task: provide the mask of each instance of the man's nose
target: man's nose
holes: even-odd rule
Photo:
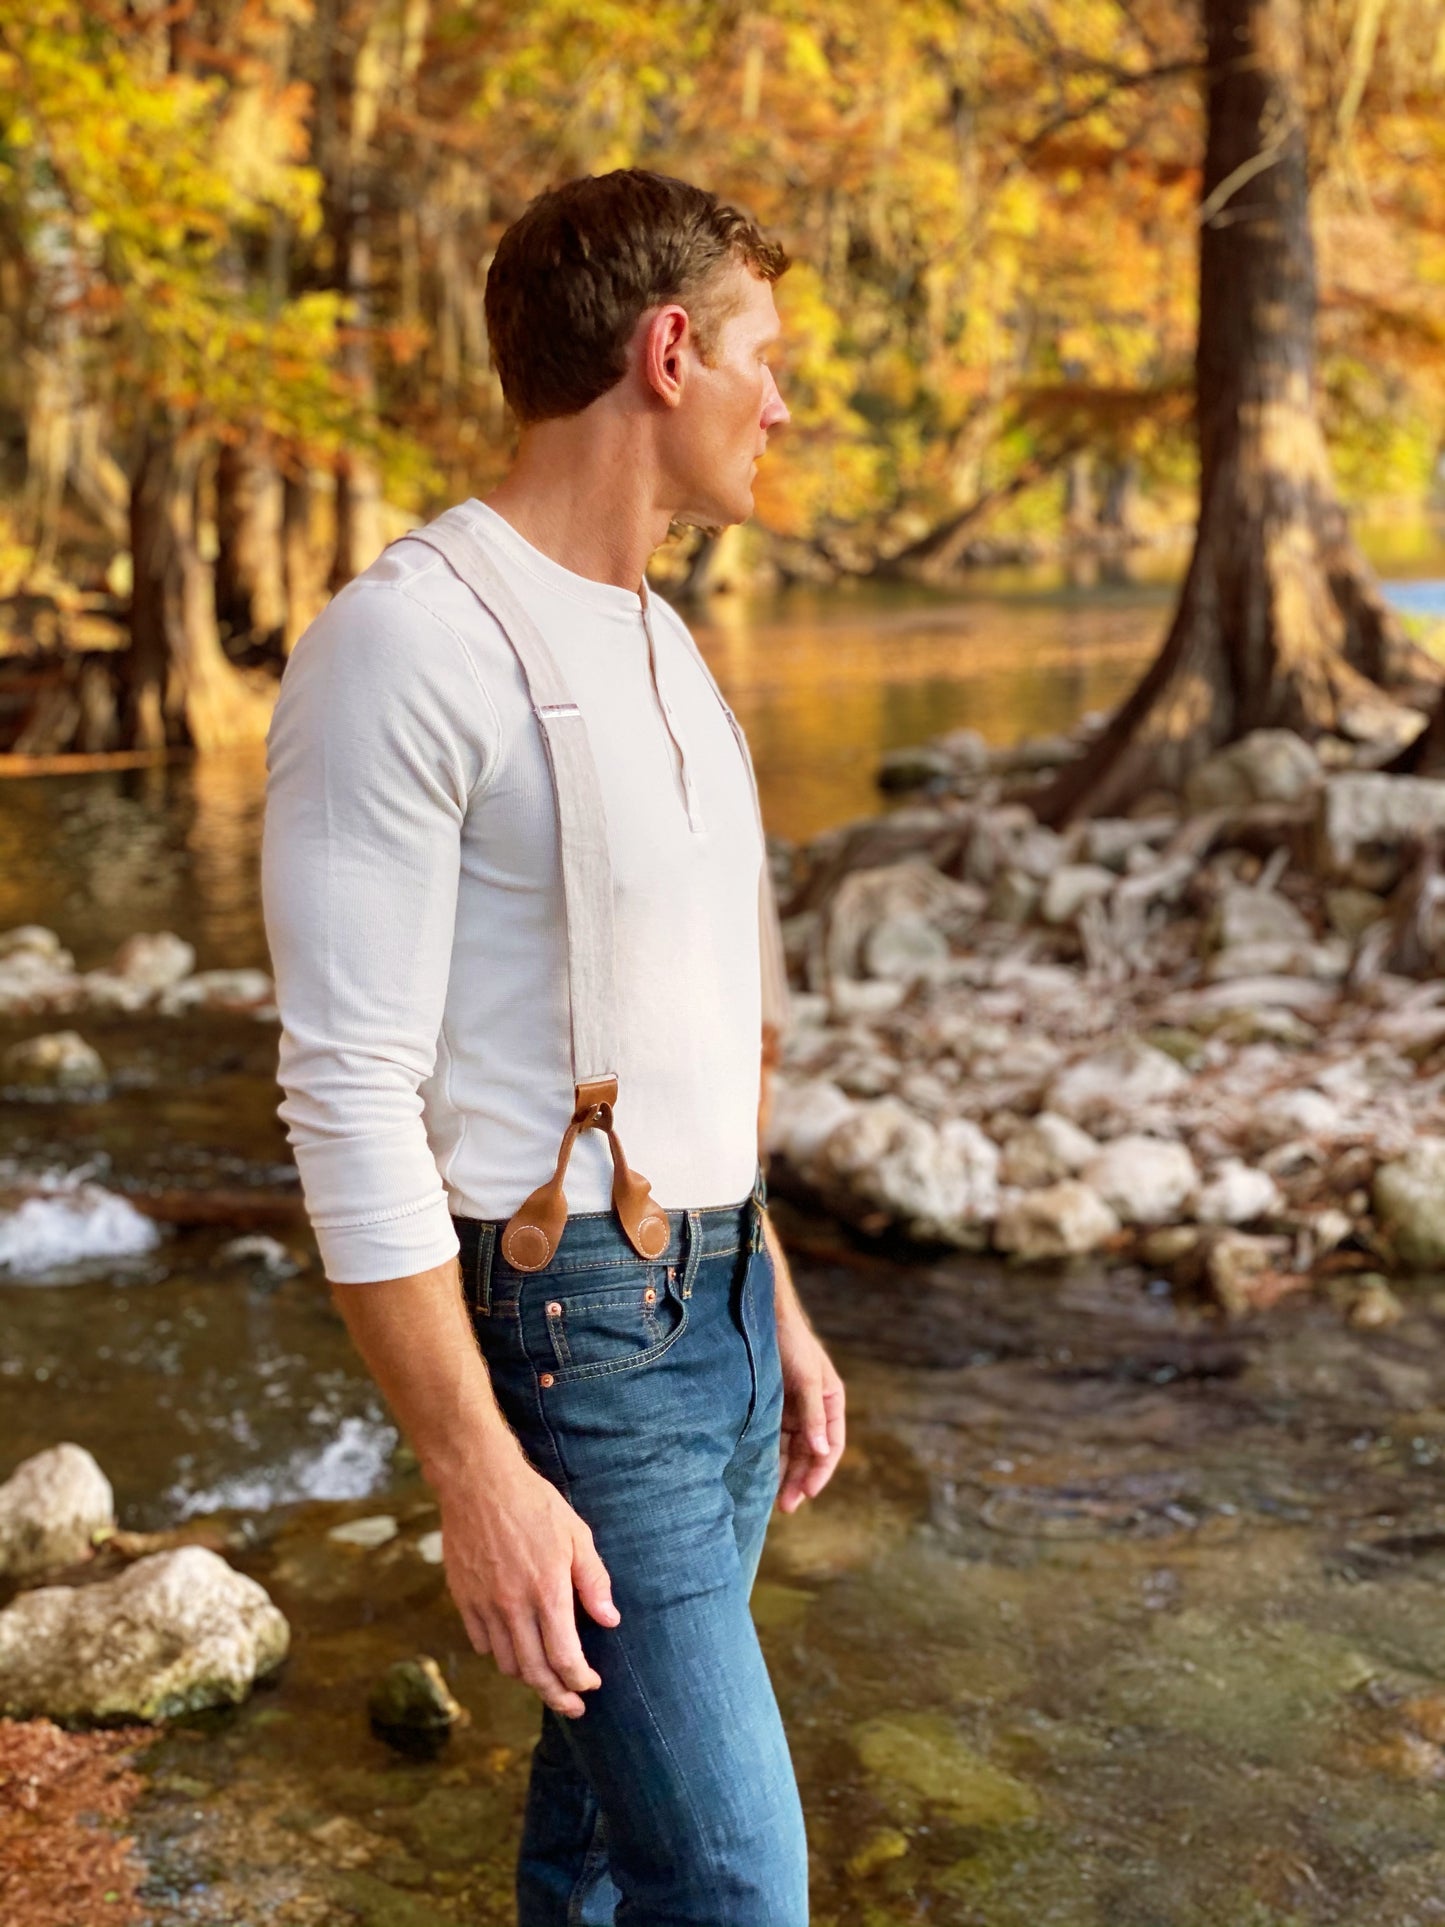
[[[790,419],[790,412],[782,398],[775,379],[769,370],[768,388],[760,423],[765,430],[786,424]]]

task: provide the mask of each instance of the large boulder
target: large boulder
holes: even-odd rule
[[[19,1578],[84,1559],[92,1552],[96,1534],[115,1527],[113,1488],[89,1450],[67,1441],[26,1459],[0,1488],[0,1573]]]
[[[1424,1269],[1445,1266],[1445,1137],[1421,1137],[1402,1157],[1382,1164],[1374,1176],[1373,1206],[1403,1262]]]
[[[1068,1178],[1047,1188],[1013,1194],[1001,1207],[992,1236],[996,1248],[1025,1260],[1044,1260],[1086,1254],[1097,1250],[1121,1230],[1118,1216],[1090,1185]]]
[[[1080,1123],[1092,1115],[1129,1112],[1179,1093],[1190,1083],[1189,1074],[1173,1057],[1136,1037],[1126,1037],[1068,1066],[1054,1081],[1048,1095],[1048,1109]]]
[[[156,1721],[244,1699],[255,1680],[279,1666],[289,1646],[289,1627],[262,1587],[204,1547],[189,1546],[144,1557],[111,1582],[76,1588],[52,1587],[21,1594],[0,1616],[0,1715],[21,1718],[45,1716],[62,1721]]]
[[[843,1186],[851,1196],[881,1208],[916,1235],[967,1245],[979,1243],[979,1228],[994,1218],[998,1200],[998,1149],[979,1127],[968,1120],[952,1118],[933,1125],[893,1096],[857,1103],[850,1116],[831,1133],[814,1160],[822,1180]]]
[[[1123,1222],[1135,1225],[1168,1223],[1179,1217],[1192,1202],[1199,1186],[1199,1174],[1189,1150],[1183,1144],[1137,1135],[1125,1135],[1104,1146],[1082,1172],[1083,1181],[1098,1193]]]
[[[1261,728],[1216,753],[1191,771],[1183,786],[1186,805],[1192,811],[1244,807],[1257,802],[1290,804],[1304,800],[1320,786],[1324,774],[1318,757],[1312,747],[1292,731]]]

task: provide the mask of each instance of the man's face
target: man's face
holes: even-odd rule
[[[714,291],[725,318],[715,331],[710,358],[703,360],[693,340],[687,348],[687,381],[668,436],[667,467],[678,499],[669,505],[676,520],[712,529],[745,521],[753,511],[753,478],[770,430],[790,419],[769,364],[781,332],[771,284],[738,262],[717,271],[722,284]]]

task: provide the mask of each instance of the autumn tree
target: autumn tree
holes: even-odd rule
[[[1419,713],[1401,706],[1393,692],[1419,696],[1441,677],[1437,666],[1410,643],[1352,539],[1334,482],[1319,416],[1315,350],[1318,287],[1310,219],[1311,145],[1304,93],[1308,49],[1301,0],[1204,0],[1208,132],[1201,188],[1196,413],[1200,460],[1200,508],[1193,554],[1167,641],[1144,678],[1085,755],[1061,775],[1039,807],[1055,823],[1081,812],[1117,809],[1150,788],[1177,788],[1187,770],[1215,748],[1255,728],[1276,727],[1397,747],[1419,729]],[[1357,60],[1368,61],[1373,47],[1358,45]]]
[[[303,228],[316,219],[314,178],[300,166],[302,95],[272,95],[262,116],[250,121],[222,77],[199,72],[179,15],[164,10],[107,11],[58,0],[17,0],[0,22],[0,101],[8,136],[0,164],[16,220],[8,238],[23,276],[39,349],[51,334],[66,342],[68,381],[104,395],[115,443],[124,453],[131,570],[130,648],[116,657],[107,688],[93,676],[83,702],[56,701],[42,749],[208,747],[262,732],[269,712],[270,691],[236,671],[220,648],[212,573],[199,537],[201,482],[219,435],[228,429],[313,437],[337,446],[353,428],[352,412],[329,363],[340,309],[335,297],[269,300],[234,271],[235,237],[275,212]]]

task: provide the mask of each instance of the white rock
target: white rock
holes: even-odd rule
[[[158,1720],[243,1699],[256,1678],[278,1666],[290,1643],[287,1622],[258,1583],[234,1571],[218,1555],[198,1545],[144,1557],[114,1580],[81,1588],[53,1587],[22,1593],[0,1616],[0,1712],[10,1717],[97,1721]]]
[[[264,972],[254,969],[204,971],[173,984],[160,993],[157,1007],[162,1014],[175,1015],[197,1008],[248,1012],[271,1001],[274,990],[272,979]]]
[[[944,876],[935,866],[920,858],[909,859],[845,874],[824,907],[819,940],[825,980],[813,986],[822,990],[837,980],[859,977],[864,944],[877,925],[895,919],[916,918],[935,927],[945,939],[971,928],[981,912],[985,897],[975,886]]]
[[[1404,1263],[1431,1270],[1445,1264],[1445,1138],[1428,1136],[1420,1138],[1402,1157],[1382,1164],[1374,1176],[1373,1205]]]
[[[1143,1105],[1173,1096],[1190,1084],[1189,1074],[1173,1057],[1136,1037],[1127,1037],[1067,1067],[1055,1080],[1048,1094],[1047,1109],[1077,1121],[1093,1114],[1126,1113]]]
[[[129,979],[151,990],[164,990],[188,976],[194,968],[196,956],[194,948],[173,932],[164,931],[155,933],[137,933],[126,940],[118,947],[110,968],[116,976]]]
[[[1192,1201],[1199,1185],[1199,1173],[1185,1145],[1138,1135],[1125,1135],[1106,1145],[1084,1169],[1082,1177],[1127,1224],[1162,1224],[1177,1218]]]
[[[255,1267],[273,1278],[280,1279],[297,1275],[304,1267],[287,1247],[275,1238],[266,1234],[252,1233],[231,1240],[217,1251],[213,1262],[218,1266],[237,1264]]]
[[[56,970],[67,971],[72,970],[74,961],[72,954],[61,946],[57,933],[44,926],[29,924],[13,927],[0,933],[0,959],[10,963],[25,955],[42,960]]]
[[[998,1249],[1028,1260],[1059,1258],[1096,1251],[1119,1232],[1120,1222],[1114,1211],[1088,1184],[1070,1178],[1045,1188],[1016,1194],[1003,1204],[994,1227],[993,1241]]]
[[[26,1459],[0,1488],[0,1572],[17,1578],[84,1559],[91,1553],[95,1534],[115,1527],[113,1489],[89,1450],[67,1441]]]
[[[1274,1216],[1284,1207],[1283,1196],[1273,1178],[1266,1172],[1250,1167],[1240,1160],[1228,1159],[1221,1163],[1199,1193],[1193,1214],[1199,1223],[1215,1225],[1239,1225]]]
[[[396,1519],[389,1514],[367,1516],[342,1523],[330,1529],[327,1534],[328,1540],[365,1549],[374,1549],[396,1538],[399,1529]]]
[[[1045,886],[1041,903],[1041,915],[1047,924],[1059,926],[1072,922],[1087,904],[1109,895],[1119,881],[1114,871],[1096,864],[1067,864],[1055,870]]]
[[[1217,902],[1209,924],[1209,940],[1219,949],[1268,943],[1299,947],[1314,943],[1314,931],[1305,917],[1288,899],[1271,889],[1236,884],[1224,888]]]
[[[22,925],[0,934],[0,1014],[17,1014],[50,1008],[68,1008],[74,999],[77,984],[72,954],[62,948],[55,933],[40,925]]]
[[[1123,818],[1094,818],[1085,825],[1080,854],[1089,863],[1119,869],[1136,853],[1151,854],[1146,847],[1164,842],[1178,828],[1178,819],[1172,815],[1159,815],[1139,819]]]
[[[841,1019],[859,1017],[868,1018],[886,1015],[898,1008],[907,992],[907,985],[897,980],[836,978],[830,986],[829,1005],[832,1016]]]
[[[1045,1110],[1009,1139],[1001,1151],[1000,1179],[1008,1185],[1026,1188],[1048,1187],[1077,1174],[1100,1149],[1096,1141],[1069,1119]]]
[[[416,1549],[423,1562],[432,1565],[441,1565],[444,1561],[443,1538],[441,1530],[436,1529],[421,1536],[416,1543]]]
[[[154,1000],[155,990],[142,981],[120,975],[111,970],[102,969],[84,973],[76,981],[77,1001],[89,1010],[112,1010],[131,1013],[147,1008]]]
[[[954,768],[965,774],[984,774],[990,767],[991,753],[988,743],[977,731],[962,726],[932,739],[935,746],[946,754]]]
[[[773,1079],[771,1104],[767,1127],[768,1145],[806,1172],[833,1131],[852,1115],[857,1105],[830,1079],[820,1077],[801,1079],[778,1073]]]
[[[1338,1105],[1322,1092],[1307,1087],[1277,1093],[1262,1101],[1254,1120],[1254,1134],[1263,1143],[1282,1143],[1297,1137],[1333,1137],[1344,1129],[1345,1119]]]
[[[1188,809],[1197,812],[1220,807],[1240,807],[1256,802],[1295,803],[1319,788],[1324,774],[1313,748],[1299,736],[1288,730],[1264,729],[1254,731],[1209,758],[1190,773],[1183,788]]]
[[[862,966],[870,977],[907,982],[931,973],[937,965],[950,957],[950,947],[942,932],[924,917],[915,913],[885,918],[873,927],[864,939],[861,954]]]
[[[76,1031],[66,1030],[34,1036],[10,1046],[0,1058],[0,1083],[56,1093],[103,1090],[107,1083],[107,1070],[99,1053]]]
[[[998,1150],[977,1125],[954,1117],[937,1126],[927,1122],[896,1098],[886,1097],[856,1105],[851,1115],[830,1134],[815,1160],[825,1173],[844,1182],[852,1194],[881,1207],[919,1236],[970,1243],[969,1231],[993,1217],[997,1207]]]
[[[1328,777],[1320,794],[1317,822],[1321,843],[1332,868],[1339,874],[1347,873],[1361,847],[1373,844],[1393,846],[1445,830],[1445,781],[1372,771],[1354,771]]]

